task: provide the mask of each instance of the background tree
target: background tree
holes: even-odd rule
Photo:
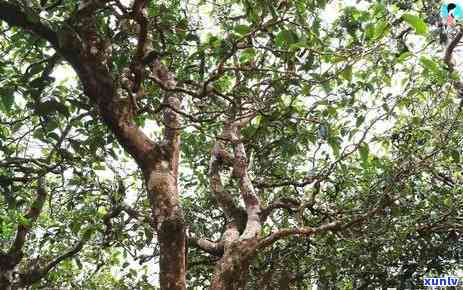
[[[409,287],[418,286],[424,276],[448,273],[459,266],[461,253],[461,149],[462,133],[459,71],[452,59],[461,36],[458,26],[447,47],[437,45],[438,7],[425,1],[260,1],[232,0],[208,2],[135,0],[39,1],[0,1],[2,60],[1,64],[0,163],[1,217],[0,288],[71,286],[77,288],[141,288],[182,289],[198,287],[217,289],[304,289],[316,283],[322,288],[362,289],[374,286]],[[56,81],[56,71],[69,64],[79,82]],[[136,264],[144,266],[148,274],[138,276]]]

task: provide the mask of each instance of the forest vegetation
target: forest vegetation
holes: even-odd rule
[[[233,289],[330,289],[410,288],[422,286],[424,277],[438,277],[457,273],[462,264],[463,192],[462,146],[463,142],[463,85],[460,74],[459,43],[463,34],[460,25],[445,27],[439,14],[440,2],[423,0],[347,1],[309,0],[183,0],[161,1],[137,0],[0,0],[0,289]]]

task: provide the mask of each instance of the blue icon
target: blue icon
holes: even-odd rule
[[[456,24],[454,22],[463,20],[463,9],[462,5],[459,4],[454,1],[449,1],[441,6],[440,13],[441,17],[446,21],[448,25],[452,26]]]

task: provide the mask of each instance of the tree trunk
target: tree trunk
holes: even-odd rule
[[[155,163],[153,168],[149,170],[145,176],[154,219],[155,219],[160,247],[160,281],[161,289],[174,290],[186,289],[186,283],[185,279],[186,271],[185,250],[186,245],[184,217],[179,202],[179,198],[176,179],[167,161],[162,160]]]
[[[236,241],[227,247],[222,258],[217,263],[212,283],[210,289],[213,290],[242,290],[246,289],[246,285],[249,277],[249,267],[255,252],[254,248],[255,240],[249,240],[247,241]]]
[[[245,289],[249,273],[249,262],[242,258],[238,256],[234,256],[226,255],[219,261],[216,267],[215,273],[210,289],[213,290],[243,290]]]
[[[85,69],[79,74],[88,96],[96,101],[101,115],[104,121],[111,129],[124,149],[133,157],[143,172],[153,215],[160,245],[160,285],[162,290],[186,290],[186,273],[185,258],[186,236],[184,219],[179,199],[177,180],[180,139],[179,129],[180,123],[178,114],[169,108],[164,111],[164,122],[166,126],[164,134],[164,140],[156,143],[152,141],[134,124],[133,116],[129,106],[116,95],[110,76],[97,75],[95,69]],[[167,96],[164,101],[174,108],[180,108],[180,102],[176,96]]]
[[[95,1],[81,9],[77,10],[73,20],[79,22],[73,27],[79,30],[68,29],[66,24],[57,33],[44,23],[30,20],[35,18],[23,12],[19,6],[0,0],[0,19],[5,20],[9,25],[21,27],[49,41],[53,46],[73,67],[82,83],[85,93],[97,107],[100,116],[116,137],[121,146],[134,158],[144,175],[161,251],[160,262],[160,282],[162,290],[186,290],[185,273],[185,226],[182,210],[180,206],[177,181],[180,140],[180,117],[177,112],[180,108],[180,97],[166,93],[163,123],[165,127],[163,140],[157,143],[147,137],[135,123],[134,119],[137,113],[136,104],[128,98],[117,94],[117,90],[120,86],[111,69],[111,53],[105,49],[111,46],[110,39],[103,39],[98,33],[95,11],[105,1]],[[143,80],[140,73],[144,66],[145,46],[147,37],[146,24],[142,10],[146,8],[148,1],[135,1],[133,8],[137,20],[146,27],[141,31],[136,55],[131,69],[138,77],[137,89],[133,93],[139,93]],[[171,90],[176,86],[175,78],[157,58],[152,64],[154,73],[166,89]],[[8,279],[0,272],[0,283],[7,283]],[[0,258],[5,255],[0,252]]]
[[[11,289],[12,280],[13,274],[12,270],[6,270],[1,268],[3,267],[0,267],[0,289],[8,290]]]

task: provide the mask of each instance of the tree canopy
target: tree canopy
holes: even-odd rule
[[[273,289],[367,289],[374,287],[414,288],[423,285],[423,277],[447,275],[462,269],[463,185],[462,150],[463,140],[463,83],[460,79],[459,44],[463,34],[462,26],[445,27],[439,15],[439,3],[426,1],[230,0],[185,0],[163,1],[135,0],[0,0],[0,275],[0,289]]]

